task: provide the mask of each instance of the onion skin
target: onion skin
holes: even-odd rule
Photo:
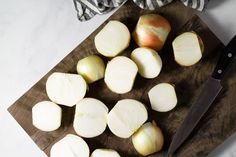
[[[57,130],[61,125],[62,114],[62,110],[61,107],[54,103],[50,101],[41,101],[34,105],[34,106],[32,109],[32,122],[34,126],[42,131],[48,132]]]
[[[146,121],[148,118],[148,113],[146,108],[144,104],[136,100],[132,99],[121,99],[123,100],[119,100],[113,108],[112,108],[107,117],[107,123],[110,130],[113,134],[121,138],[128,138],[132,136]]]
[[[137,152],[143,156],[146,156],[152,154],[161,150],[163,146],[164,142],[164,138],[163,134],[161,130],[158,126],[156,126],[155,122],[152,123],[150,122],[146,123],[137,131],[137,132],[132,135],[132,141],[133,145]]]
[[[105,69],[105,65],[103,61],[100,57],[95,55],[91,55],[78,61],[77,66],[77,70],[78,74],[82,75],[84,79],[85,79],[87,83],[92,83],[103,78],[104,77]]]
[[[79,136],[87,138],[92,138],[97,136],[101,134],[105,131],[107,124],[107,119],[108,109],[104,103],[97,99],[93,98],[88,98],[88,97],[79,101],[76,105],[74,120],[73,125],[75,131]]]
[[[138,45],[141,47],[148,47],[158,51],[162,49],[170,31],[171,31],[171,27],[168,21],[163,17],[157,14],[145,14],[147,15],[142,15],[139,19],[136,27],[132,35],[133,35],[135,41],[137,45]]]

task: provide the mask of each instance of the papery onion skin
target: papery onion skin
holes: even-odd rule
[[[170,24],[167,19],[158,14],[144,14],[146,15],[142,15],[139,19],[135,29],[132,35],[137,45],[138,45],[141,47],[148,47],[158,51],[162,49],[170,31],[171,31],[171,27]]]
[[[84,98],[85,94],[86,94],[87,84],[83,77],[81,75],[68,73],[57,72],[53,72],[48,78],[46,82],[46,92],[50,100],[55,103],[61,105],[72,107],[79,101]]]

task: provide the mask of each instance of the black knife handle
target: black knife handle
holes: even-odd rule
[[[233,37],[233,38],[225,48],[222,53],[216,66],[214,71],[212,75],[213,78],[221,80],[222,76],[223,76],[227,69],[234,59],[234,58],[236,54],[236,36]]]

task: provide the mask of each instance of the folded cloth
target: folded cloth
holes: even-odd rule
[[[115,8],[126,2],[128,0],[73,0],[77,12],[77,16],[80,21],[86,21],[90,19],[97,14],[104,14],[109,12]],[[141,8],[150,10],[154,10],[167,4],[171,3],[174,0],[133,0],[135,4],[136,4]],[[180,0],[183,4],[194,9],[201,11],[205,8],[209,0]]]

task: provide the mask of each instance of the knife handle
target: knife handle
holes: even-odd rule
[[[212,75],[212,77],[216,79],[221,80],[222,77],[228,68],[229,66],[233,61],[236,54],[236,36],[233,37],[233,38],[225,48],[222,53],[216,66],[214,71]]]

